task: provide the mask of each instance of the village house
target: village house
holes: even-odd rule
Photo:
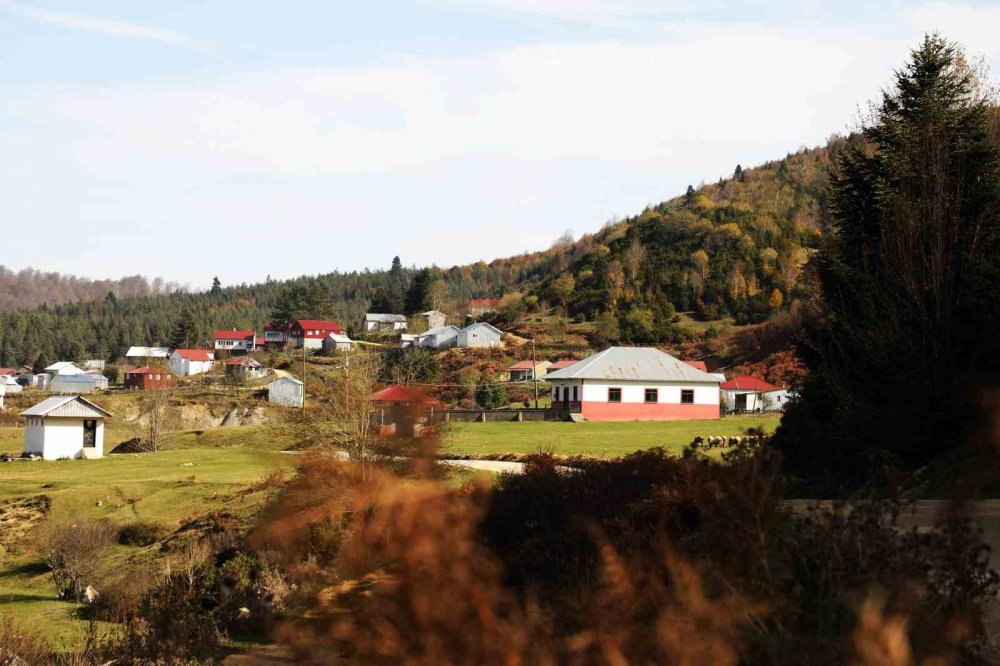
[[[213,369],[215,361],[215,355],[213,351],[196,349],[177,349],[171,354],[170,359],[171,369],[175,375],[182,376],[188,376],[195,375],[211,371]]]
[[[169,347],[159,347],[131,346],[126,353],[125,358],[132,362],[141,363],[148,363],[155,360],[161,360],[169,358],[171,352]]]
[[[225,371],[228,376],[242,382],[256,380],[266,375],[267,369],[260,363],[253,358],[244,356],[227,360],[225,364]]]
[[[499,303],[499,299],[489,298],[474,298],[469,301],[467,310],[470,317],[477,318],[491,312],[495,311]]]
[[[263,342],[263,338],[258,340],[255,331],[250,330],[224,329],[214,331],[214,349],[217,351],[227,351],[231,353],[248,353],[256,350],[258,341]]]
[[[791,395],[788,390],[774,385],[761,379],[748,375],[740,375],[724,382],[720,386],[722,394],[722,402],[727,412],[737,412],[783,411]]]
[[[45,368],[44,371],[54,377],[58,375],[66,375],[85,374],[85,370],[74,362],[70,361],[60,361],[52,364]]]
[[[445,313],[438,310],[431,310],[420,314],[426,325],[426,329],[429,330],[445,326],[447,320],[447,316]]]
[[[106,360],[98,359],[88,359],[90,360],[85,360],[82,367],[87,372],[95,372],[102,373],[106,367]]]
[[[30,382],[26,386],[43,390],[48,390],[48,388],[52,378],[52,374],[44,372],[30,375]]]
[[[414,342],[415,346],[422,348],[439,349],[454,346],[456,345],[459,332],[458,327],[451,325],[444,325],[432,328],[416,336]]]
[[[341,333],[331,333],[322,341],[322,349],[325,354],[330,355],[352,351],[354,343],[349,337]]]
[[[290,334],[291,324],[277,324],[269,322],[264,325],[264,342],[266,347],[270,349],[280,349],[286,347],[290,342]]]
[[[501,347],[502,332],[491,324],[483,322],[476,322],[460,330],[457,337],[457,346],[462,348]]]
[[[148,366],[132,369],[125,373],[124,378],[124,387],[129,390],[143,390],[141,391],[168,389],[174,386],[174,375],[165,369],[160,367]]]
[[[336,321],[318,320],[297,320],[292,325],[290,331],[290,338],[296,348],[301,349],[321,349],[325,338],[329,335],[342,333],[342,329]]]
[[[40,455],[44,460],[102,458],[103,452],[104,420],[111,417],[110,413],[78,395],[50,397],[19,414],[25,421],[25,455]]]
[[[48,390],[54,393],[75,394],[88,394],[93,393],[99,390],[107,390],[110,381],[102,375],[85,373],[83,374],[55,375],[49,383]]]
[[[400,314],[391,314],[369,313],[365,315],[362,324],[363,331],[391,331],[395,330],[402,331],[407,329],[407,320],[405,316]]]
[[[642,421],[720,418],[720,380],[654,348],[611,347],[560,370],[547,373],[545,380],[551,382],[553,410],[567,415],[577,413],[589,421]]]
[[[268,384],[268,399],[270,403],[286,406],[299,408],[303,407],[304,401],[304,385],[302,381],[290,375],[286,375]]]
[[[530,381],[545,376],[553,365],[552,363],[546,360],[538,361],[533,363],[531,360],[525,360],[514,364],[508,368],[508,376],[510,381]]]
[[[430,421],[433,417],[435,411],[443,407],[439,401],[415,388],[394,384],[374,393],[369,397],[374,412],[373,418],[383,434],[399,433],[411,436],[415,434],[420,424]]]
[[[19,383],[18,378],[13,375],[8,375],[0,377],[0,385],[4,386],[5,393],[9,395],[18,394],[22,393],[23,389],[22,385]]]

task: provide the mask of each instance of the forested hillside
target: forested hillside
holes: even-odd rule
[[[825,180],[831,156],[843,142],[837,138],[825,147],[802,151],[754,169],[736,168],[732,177],[697,189],[576,240],[564,238],[545,251],[446,269],[404,267],[397,259],[389,270],[340,273],[230,287],[219,285],[207,292],[156,294],[164,285],[133,277],[117,282],[63,279],[65,288],[33,291],[47,306],[0,312],[0,364],[29,363],[37,366],[57,359],[118,358],[130,345],[208,345],[214,328],[234,327],[260,329],[267,320],[310,316],[335,318],[351,328],[368,310],[413,313],[435,307],[460,317],[470,297],[503,297],[501,317],[516,317],[528,309],[555,308],[582,319],[595,320],[605,339],[638,342],[675,341],[683,336],[672,312],[693,310],[709,318],[731,316],[738,322],[759,322],[786,308],[796,294],[797,271],[820,235],[819,216],[825,205]],[[23,307],[26,291],[3,278],[12,274],[0,272],[0,311],[5,303]],[[60,277],[30,273],[22,281],[60,285]]]
[[[97,300],[105,297],[109,292],[120,298],[142,296],[180,291],[182,287],[173,283],[167,283],[158,278],[151,281],[139,275],[125,277],[115,280],[94,280],[51,272],[44,272],[29,268],[16,272],[0,265],[0,311]]]

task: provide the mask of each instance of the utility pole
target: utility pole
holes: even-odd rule
[[[537,411],[538,408],[538,388],[537,369],[535,355],[535,342],[533,337],[531,341],[532,361],[532,373],[534,389],[534,406]]]

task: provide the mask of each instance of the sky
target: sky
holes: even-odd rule
[[[937,30],[995,66],[1000,60],[1000,2],[857,2],[667,0],[416,0],[410,1],[262,0],[0,0],[0,265],[103,278],[142,273],[205,289],[216,274],[226,284],[364,268],[386,268],[397,254],[405,265],[450,266],[544,249],[570,228],[577,236],[717,178],[857,128],[860,116],[927,31]]]

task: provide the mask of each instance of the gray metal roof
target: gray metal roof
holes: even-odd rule
[[[133,346],[128,349],[125,357],[137,358],[135,357],[142,358],[150,357],[159,358],[167,358],[170,354],[170,348],[166,347],[155,347]]]
[[[63,383],[98,383],[102,381],[108,381],[107,378],[102,375],[82,374],[76,374],[72,375],[59,375],[53,379]]]
[[[459,329],[455,326],[451,325],[445,325],[432,328],[423,333],[417,335],[419,338],[438,335],[445,332],[452,331],[457,333]]]
[[[41,417],[48,416],[94,418],[111,417],[110,413],[93,403],[77,395],[53,396],[20,413],[20,417],[37,416]]]
[[[391,323],[399,322],[403,322],[407,321],[405,316],[400,314],[369,313],[365,315],[365,321],[393,322]]]
[[[650,381],[677,381],[720,384],[719,379],[707,373],[703,372],[664,352],[654,348],[626,347],[612,347],[586,358],[568,367],[547,374],[542,378],[546,380],[590,379]]]
[[[289,375],[290,376],[285,376],[275,380],[268,384],[269,388],[272,385],[284,382],[291,382],[297,385],[303,385],[302,381],[294,377]]]
[[[487,322],[475,322],[465,327],[462,331],[469,331],[479,327],[486,327],[497,333],[498,335],[502,335],[504,333],[502,331]]]

